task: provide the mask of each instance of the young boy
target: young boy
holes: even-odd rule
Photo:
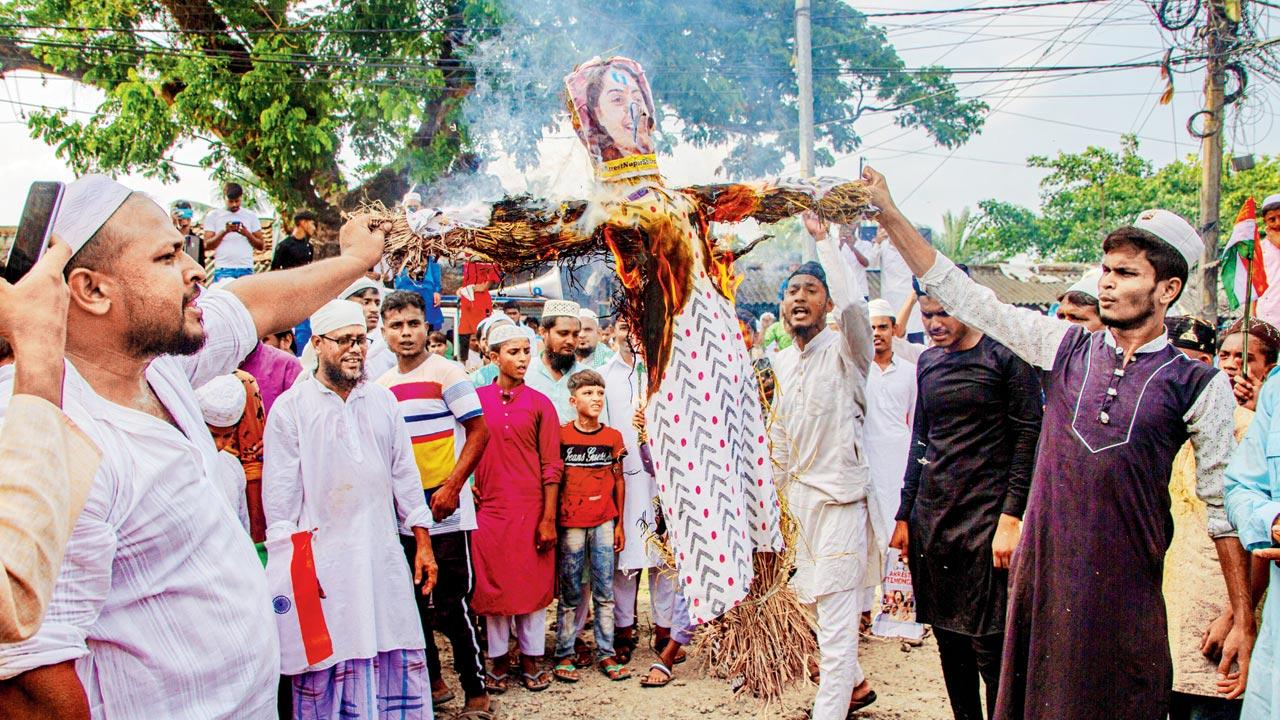
[[[428,334],[427,351],[430,354],[446,357],[446,352],[448,348],[448,338],[441,332],[435,331]]]
[[[616,521],[624,504],[624,479],[621,462],[626,453],[623,437],[618,431],[601,423],[600,418],[604,404],[604,381],[600,374],[592,370],[582,370],[569,377],[567,385],[577,418],[561,426],[561,454],[564,464],[559,506],[559,549],[557,567],[560,593],[557,625],[555,678],[565,682],[576,682],[579,678],[574,658],[575,614],[582,598],[584,564],[589,560],[597,663],[602,673],[615,682],[630,677],[630,673],[615,656],[613,579],[615,571],[615,554],[624,548],[624,528]]]

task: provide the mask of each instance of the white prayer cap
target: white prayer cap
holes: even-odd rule
[[[412,201],[416,201],[420,205],[423,201],[421,194],[411,191],[410,192],[406,192],[402,199],[402,203],[406,204]]]
[[[510,318],[505,315],[497,314],[486,317],[477,324],[477,333],[483,338],[486,333],[499,325],[504,323],[514,325]]]
[[[868,314],[869,318],[884,317],[888,317],[896,319],[896,315],[888,301],[881,298],[871,300],[868,304]]]
[[[330,301],[313,314],[310,319],[310,325],[313,336],[326,334],[343,327],[356,326],[363,330],[366,326],[363,308],[358,304],[349,300],[339,299]]]
[[[1099,285],[1102,274],[1101,269],[1095,268],[1087,272],[1071,286],[1068,288],[1067,292],[1079,292],[1088,295],[1098,300],[1100,294]]]
[[[599,326],[599,318],[595,313],[587,309],[584,308],[579,310],[578,317],[582,322],[592,322]]]
[[[103,175],[85,175],[67,185],[54,225],[53,234],[69,245],[73,254],[81,249],[125,202],[132,193],[130,189]]]
[[[580,306],[575,302],[564,300],[547,300],[543,307],[541,316],[544,321],[549,318],[566,317],[579,318],[581,310]]]
[[[1133,226],[1151,233],[1178,251],[1185,259],[1189,269],[1197,266],[1204,253],[1204,243],[1193,226],[1177,214],[1163,209],[1150,209],[1140,213]]]
[[[379,284],[365,276],[361,276],[341,293],[338,299],[346,299],[356,294],[369,289],[374,289],[381,295],[382,288]]]
[[[504,325],[499,324],[495,326],[490,330],[487,343],[490,349],[496,349],[508,341],[520,339],[529,340],[523,329],[512,324]]]
[[[242,418],[247,400],[245,389],[241,380],[234,373],[217,377],[197,389],[196,393],[205,422],[212,427],[227,428],[236,425]]]
[[[1267,197],[1262,204],[1259,211],[1264,214],[1272,210],[1280,209],[1280,194],[1274,194]]]

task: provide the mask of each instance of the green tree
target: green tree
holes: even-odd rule
[[[313,208],[330,227],[362,199],[393,200],[415,183],[476,169],[478,153],[510,149],[526,167],[536,159],[533,147],[546,130],[563,124],[560,78],[576,63],[597,53],[628,54],[648,63],[668,145],[677,138],[699,145],[730,144],[729,175],[780,171],[795,145],[795,82],[791,65],[792,13],[788,1],[554,3],[550,0],[360,0],[319,4],[285,0],[103,0],[93,3],[58,0],[9,0],[0,4],[0,73],[28,70],[66,77],[104,91],[107,101],[87,120],[56,110],[38,110],[28,117],[32,135],[48,143],[77,171],[140,172],[164,178],[175,175],[171,151],[184,141],[207,140],[212,148],[200,164],[220,179],[237,179],[261,190],[278,208]],[[818,0],[814,6],[815,90],[821,159],[857,148],[856,120],[869,113],[891,113],[902,127],[924,128],[943,146],[955,147],[980,129],[985,104],[961,98],[942,67],[908,73],[883,32],[839,0]]]
[[[1198,157],[1191,155],[1156,169],[1153,163],[1139,155],[1136,137],[1124,136],[1118,152],[1093,145],[1078,153],[1061,152],[1055,157],[1031,156],[1027,165],[1050,171],[1040,182],[1041,200],[1038,212],[991,199],[978,204],[980,212],[969,244],[994,249],[1006,256],[1027,250],[1047,258],[1069,261],[1096,261],[1100,256],[1101,239],[1114,228],[1132,221],[1142,210],[1157,207],[1176,212],[1194,224],[1198,221],[1201,168]],[[1280,157],[1260,156],[1253,169],[1237,172],[1230,169],[1230,156],[1224,160],[1221,212],[1224,233],[1228,231],[1246,198],[1260,200],[1280,189]]]
[[[973,262],[985,255],[975,247],[972,241],[977,220],[966,206],[957,214],[950,211],[944,212],[942,219],[942,232],[933,238],[933,243],[938,250],[956,262]]]

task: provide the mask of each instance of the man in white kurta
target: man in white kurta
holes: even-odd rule
[[[915,365],[894,351],[895,313],[886,301],[878,299],[869,303],[869,317],[873,334],[874,358],[869,367],[866,392],[867,411],[865,425],[865,446],[872,490],[879,510],[871,518],[882,553],[886,550],[893,530],[910,447],[917,392]],[[870,587],[863,610],[873,610],[875,604],[874,589]]]
[[[617,351],[599,370],[605,381],[605,409],[613,427],[622,434],[627,453],[623,460],[625,491],[621,521],[626,537],[623,551],[618,554],[614,585],[615,609],[615,649],[623,653],[622,646],[634,647],[636,642],[637,592],[641,571],[648,570],[652,620],[658,640],[670,634],[675,588],[675,578],[657,570],[659,563],[648,537],[657,531],[654,499],[659,492],[650,466],[646,467],[637,431],[632,421],[641,400],[646,396],[644,367],[632,351],[627,320],[618,318],[616,328],[621,334]]]
[[[317,372],[278,397],[266,427],[263,496],[269,564],[273,553],[292,546],[294,533],[310,533],[323,613],[332,644],[332,655],[308,665],[284,645],[282,671],[293,676],[294,718],[432,718],[422,629],[413,597],[413,581],[425,578],[428,592],[436,574],[428,532],[432,519],[422,492],[408,432],[391,391],[365,379],[364,362],[367,333],[359,305],[335,299],[311,317],[312,342],[319,362]],[[412,528],[418,544],[413,580],[398,538],[398,526]],[[282,646],[292,640],[281,630]]]
[[[872,541],[870,502],[874,505],[867,464],[861,444],[867,374],[872,357],[871,334],[865,307],[853,298],[845,268],[816,218],[806,217],[806,225],[817,240],[820,263],[807,263],[789,278],[781,312],[792,328],[795,345],[779,352],[773,363],[777,378],[774,419],[770,427],[772,451],[791,512],[800,527],[795,572],[791,584],[801,601],[813,607],[817,616],[821,679],[812,711],[814,720],[842,719],[853,709],[867,706],[876,698],[857,661],[859,622],[869,556],[879,556]],[[840,331],[825,327],[825,317],[835,307]]]

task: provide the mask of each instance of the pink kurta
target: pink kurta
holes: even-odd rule
[[[475,589],[472,606],[477,614],[495,616],[522,615],[549,607],[554,597],[555,559],[554,548],[538,553],[534,540],[543,509],[543,485],[560,483],[563,465],[560,454],[560,426],[554,406],[546,396],[524,385],[507,392],[494,383],[477,389],[490,435],[486,449],[476,470],[474,491],[477,508],[477,529],[472,536]]]

